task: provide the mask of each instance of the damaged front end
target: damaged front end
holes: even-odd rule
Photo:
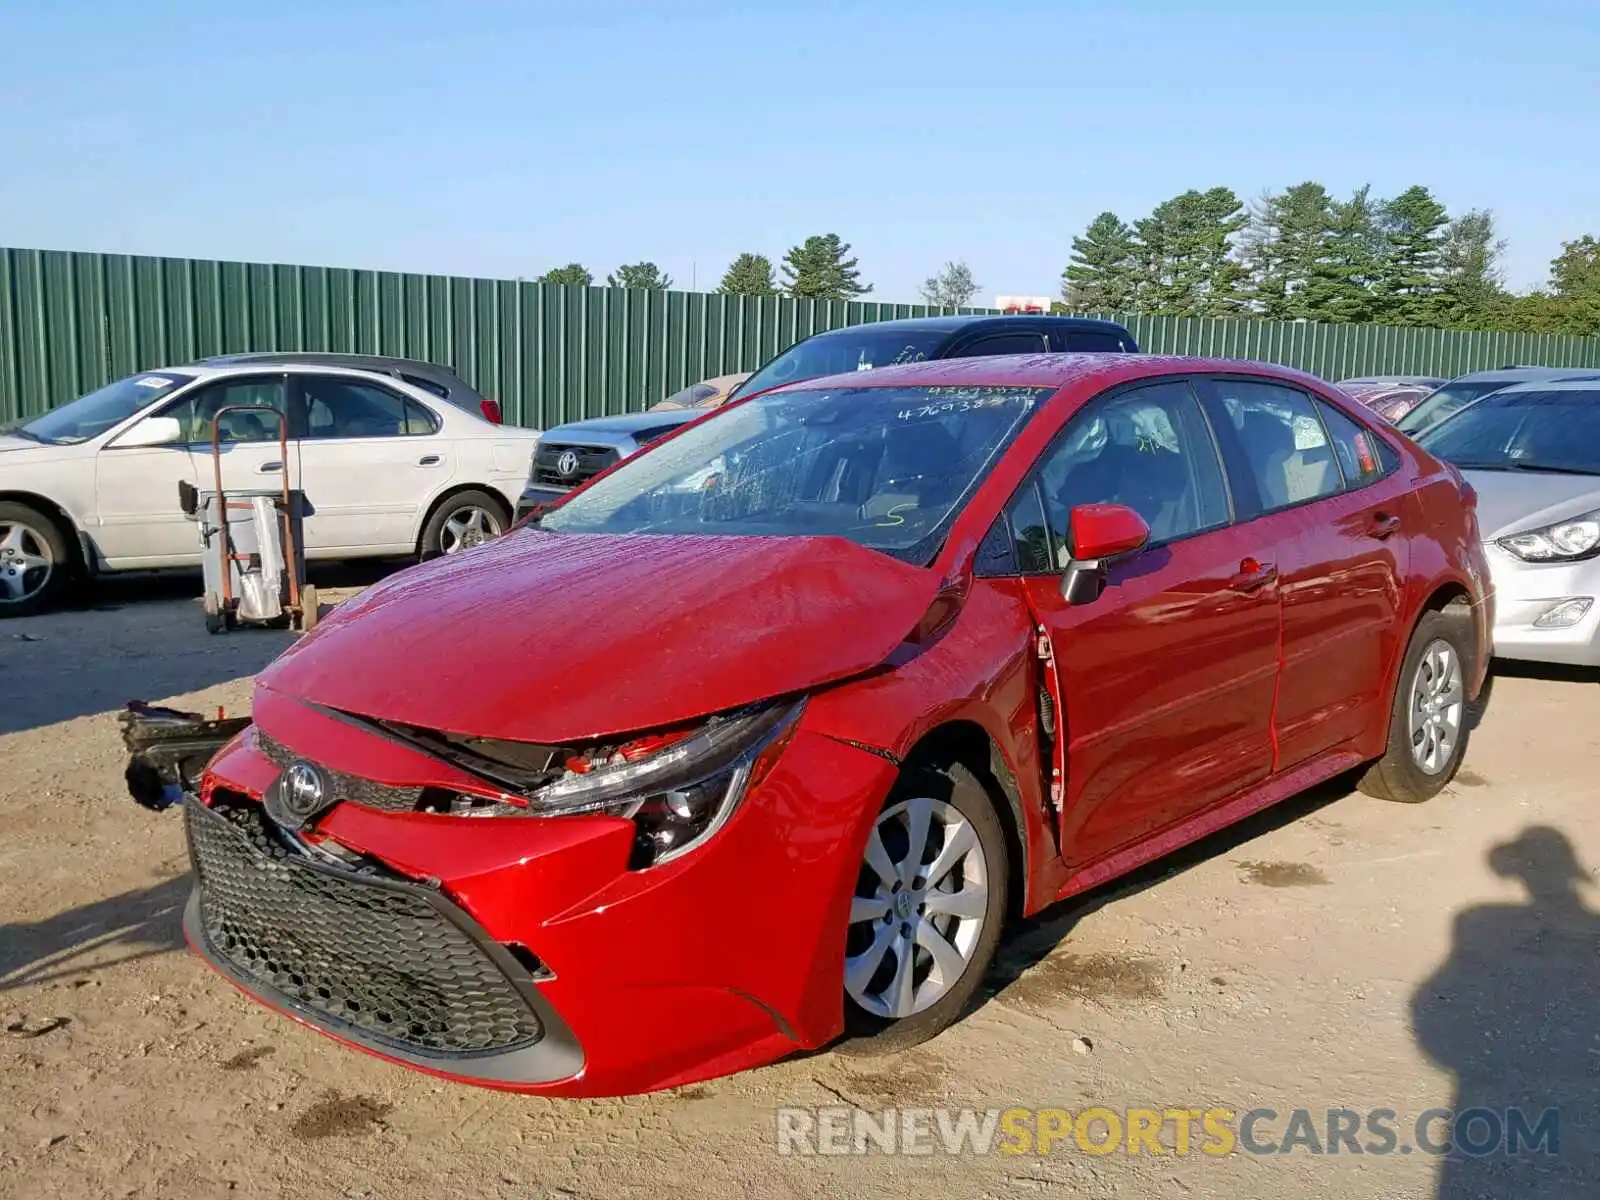
[[[203,770],[222,749],[252,723],[249,717],[228,718],[220,707],[215,718],[132,700],[118,716],[124,743],[131,756],[123,774],[130,795],[137,804],[152,811],[161,811],[180,803],[186,793],[197,793]]]

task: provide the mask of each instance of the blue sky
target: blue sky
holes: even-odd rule
[[[1540,283],[1562,240],[1600,231],[1600,11],[1591,4],[1445,0],[1109,5],[1050,0],[768,3],[503,0],[62,1],[33,9],[0,1],[0,244],[526,277],[575,259],[601,275],[622,261],[655,260],[683,286],[712,287],[733,255],[754,249],[775,259],[809,233],[837,232],[852,244],[876,299],[907,300],[945,258],[965,257],[990,299],[996,292],[1055,293],[1073,236],[1105,208],[1131,220],[1184,188],[1228,185],[1246,199],[1309,177],[1343,194],[1366,182],[1383,195],[1423,182],[1453,210],[1492,208],[1509,243],[1506,271],[1514,287]]]

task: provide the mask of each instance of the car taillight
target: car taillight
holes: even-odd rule
[[[485,419],[494,424],[502,424],[503,420],[501,407],[497,401],[486,399],[482,399],[480,404],[481,410]]]

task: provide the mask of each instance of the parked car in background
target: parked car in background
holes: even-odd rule
[[[1422,448],[1456,466],[1479,496],[1478,507],[1496,599],[1494,649],[1498,657],[1552,663],[1600,667],[1600,380],[1544,380],[1505,387],[1462,409],[1419,435]]]
[[[1600,378],[1600,370],[1589,368],[1561,368],[1530,366],[1511,366],[1467,374],[1445,383],[1425,397],[1395,422],[1397,429],[1415,438],[1428,428],[1469,404],[1503,388],[1526,382]]]
[[[739,372],[707,379],[684,388],[652,406],[648,411],[653,412],[705,409],[719,406],[727,400],[735,389],[749,377],[750,372]]]
[[[179,509],[179,483],[213,490],[213,417],[235,405],[266,406],[288,421],[287,462],[280,450],[278,423],[267,411],[236,411],[220,416],[222,486],[231,491],[278,490],[286,467],[290,486],[304,491],[309,509],[303,525],[307,557],[318,559],[450,554],[498,535],[507,527],[540,435],[537,431],[498,425],[400,378],[334,366],[275,360],[269,363],[194,366],[141,372],[0,433],[0,617],[24,615],[50,608],[74,574],[198,566],[201,548],[196,524]]]
[[[1395,423],[1428,395],[1431,389],[1421,385],[1370,384],[1366,385],[1340,385],[1343,390],[1367,408],[1391,424]]]
[[[1364,766],[1363,789],[1390,800],[1426,801],[1453,778],[1489,656],[1491,600],[1472,498],[1457,474],[1314,378],[1259,363],[1106,354],[1033,355],[924,362],[810,380],[751,396],[618,466],[479,553],[402,572],[348,601],[258,677],[252,723],[223,747],[183,806],[197,883],[185,920],[189,944],[245,992],[342,1041],[414,1068],[498,1088],[557,1094],[615,1094],[681,1086],[829,1044],[841,1035],[893,1049],[916,1044],[960,1017],[975,1000],[1005,923],[1112,879],[1324,780]]]
[[[939,359],[1064,352],[1139,352],[1134,336],[1121,324],[1104,320],[1027,314],[1023,315],[918,318],[861,324],[817,333],[789,347],[723,395],[718,403],[753,395],[787,384],[841,372]],[[664,402],[649,412],[571,422],[547,431],[518,508],[520,514],[546,504],[637,451],[645,445],[703,414],[702,406],[671,413]]]
[[[199,359],[200,364],[215,366],[289,364],[346,367],[386,374],[429,392],[457,407],[480,416],[492,424],[501,424],[504,418],[499,402],[484,397],[458,376],[452,368],[426,361],[394,357],[330,352],[310,352],[304,353],[273,351],[269,352],[245,352]]]

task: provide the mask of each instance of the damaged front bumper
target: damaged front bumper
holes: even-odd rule
[[[197,792],[200,779],[208,763],[251,724],[250,717],[228,718],[220,710],[216,718],[132,700],[119,715],[123,741],[131,757],[123,774],[130,794],[136,803],[153,811],[160,811],[181,802],[185,794]]]

